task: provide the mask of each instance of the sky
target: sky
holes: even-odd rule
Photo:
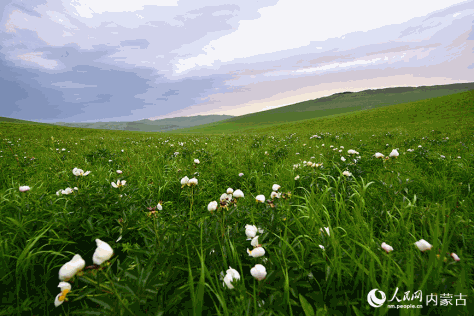
[[[65,122],[130,121],[213,114],[238,116],[318,98],[340,92],[403,86],[427,86],[457,83],[474,82],[474,1],[442,0],[357,1],[275,0],[230,1],[192,0],[43,0],[31,1],[13,0],[0,2],[0,94],[2,98],[0,116],[48,123]]]

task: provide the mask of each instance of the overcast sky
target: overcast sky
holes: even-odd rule
[[[192,0],[50,0],[28,1],[15,0],[0,2],[0,90],[2,98],[0,116],[45,122],[135,121],[145,118],[156,119],[172,117],[214,114],[240,115],[316,98],[339,92],[402,86],[436,85],[474,81],[474,1],[442,0],[357,1],[277,0],[228,1]]]

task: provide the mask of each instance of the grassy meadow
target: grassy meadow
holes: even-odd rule
[[[339,115],[263,126],[249,122],[245,128],[229,133],[221,128],[207,128],[208,133],[152,133],[85,129],[0,121],[0,257],[1,315],[375,315],[469,315],[474,307],[473,274],[474,214],[474,89],[466,92]],[[85,261],[85,267],[69,280],[70,291],[60,291],[59,270],[78,253]],[[113,249],[113,256],[98,266],[93,263],[97,238],[105,242]],[[382,298],[380,291],[373,301],[378,307],[369,306],[368,295],[374,288],[384,292],[387,301],[377,304]],[[423,252],[414,243],[423,239],[432,246]],[[73,168],[91,172],[86,175],[74,175]],[[409,304],[424,306],[420,308],[390,308]],[[426,302],[429,295],[438,297],[437,304]],[[63,305],[54,306],[60,292]],[[382,242],[392,247],[383,250]],[[197,180],[186,183],[184,177]],[[240,189],[245,197],[237,197]]]

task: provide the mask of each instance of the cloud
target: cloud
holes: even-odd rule
[[[18,59],[32,63],[48,69],[54,69],[57,65],[58,67],[58,62],[54,60],[50,60],[42,57],[44,53],[42,52],[30,52],[32,53],[27,53],[15,56],[18,58]]]
[[[378,2],[368,0],[363,3],[318,3],[310,1],[269,0],[216,2],[211,0],[156,1],[152,0],[118,1],[74,1],[48,0],[29,2],[16,0],[0,4],[3,15],[0,20],[0,87],[10,106],[0,109],[0,115],[47,121],[81,121],[132,120],[146,117],[161,118],[179,115],[248,113],[335,91],[371,84],[388,86],[396,83],[393,78],[399,78],[399,84],[405,84],[406,75],[417,74],[411,82],[433,82],[428,74],[444,83],[462,80],[472,81],[473,40],[472,23],[474,1],[400,1],[388,11],[381,9]],[[332,85],[324,84],[335,79]],[[370,75],[378,77],[372,81]]]
[[[122,41],[120,42],[121,46],[137,46],[141,49],[145,49],[151,44],[145,39],[137,39],[133,40],[128,40]]]
[[[51,85],[57,86],[61,88],[78,89],[86,88],[91,87],[97,87],[97,85],[89,85],[77,83],[74,83],[70,81],[66,81],[64,82],[60,82],[52,83]]]

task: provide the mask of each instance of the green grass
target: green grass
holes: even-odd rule
[[[258,128],[252,123],[246,131],[221,135],[148,133],[96,130],[22,124],[7,122],[0,123],[0,285],[3,293],[0,315],[389,315],[469,315],[473,305],[473,245],[474,114],[474,90],[452,95],[329,117]],[[65,303],[56,308],[53,301],[59,292],[58,270],[75,255],[81,254],[87,267],[70,281],[72,288]],[[226,208],[221,207],[212,213],[207,210],[208,203],[217,200],[229,187],[242,190],[245,196]],[[258,241],[266,251],[264,257],[252,258],[245,251],[252,248],[245,233],[245,224],[261,226]],[[422,291],[422,301],[404,301],[399,304],[424,305],[419,309],[388,309],[397,286],[399,300],[405,291]],[[97,238],[109,243],[115,255],[99,269],[91,266]],[[453,294],[452,306],[426,306],[426,294]],[[383,291],[388,299],[380,308],[370,307],[366,296],[373,288]],[[220,275],[230,267],[240,272],[240,280],[233,283],[234,290],[224,286]],[[249,272],[256,264],[264,265],[268,275],[259,282]],[[413,243],[423,238],[434,246],[423,254]],[[396,147],[400,154],[398,158],[376,159],[373,153],[380,152],[387,156]],[[181,186],[180,179],[185,176],[199,180],[196,187]],[[270,200],[274,183],[281,185],[282,198]],[[84,177],[75,177],[71,171],[76,167],[92,172]],[[55,195],[66,187],[79,188],[69,195]],[[460,293],[466,296],[466,306],[455,306]],[[111,181],[127,180],[122,188],[112,188]],[[383,241],[395,249],[388,254],[380,248]],[[266,203],[256,203],[255,196],[265,194]],[[453,251],[462,259],[457,263],[449,256]],[[28,192],[19,192],[19,186],[31,186]],[[348,149],[359,151],[358,155],[347,154]],[[316,167],[308,166],[308,161],[323,165]],[[160,200],[164,210],[154,209]],[[329,228],[329,235],[320,232],[323,227]],[[347,170],[352,174],[349,178],[342,173]]]

